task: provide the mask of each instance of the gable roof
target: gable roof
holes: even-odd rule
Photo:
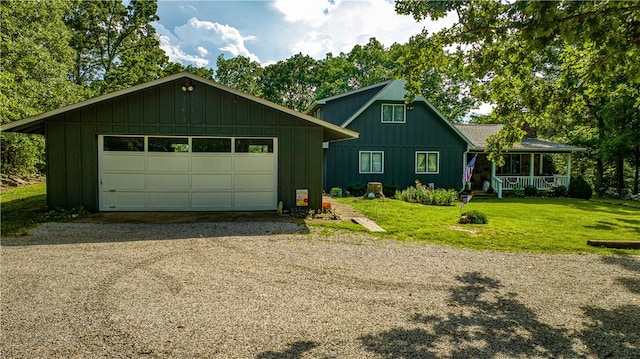
[[[471,142],[473,146],[472,150],[482,151],[487,148],[487,140],[489,136],[496,134],[505,126],[501,124],[456,124],[455,127],[459,129]],[[511,151],[530,152],[542,152],[565,153],[577,151],[583,151],[586,149],[578,147],[550,141],[541,140],[537,138],[524,138],[521,143],[514,143]]]
[[[188,72],[182,72],[177,74],[171,75],[155,80],[92,98],[84,101],[47,112],[28,118],[16,121],[0,126],[0,132],[5,132],[44,133],[44,122],[49,118],[70,111],[78,109],[102,102],[113,98],[125,95],[183,78],[188,78],[205,84],[247,99],[284,113],[294,116],[300,119],[323,127],[323,141],[327,142],[334,141],[358,138],[358,133],[317,118],[274,103],[270,101],[257,97],[193,74]]]
[[[404,101],[407,94],[405,88],[406,80],[398,79],[400,80],[391,80],[353,91],[340,95],[319,100],[314,103],[306,113],[310,113],[320,106],[337,99],[355,95],[368,90],[379,88],[380,89],[352,114],[348,115],[347,119],[340,126],[345,128],[351,124],[354,120],[376,101]],[[422,96],[416,96],[413,102],[421,102],[434,112],[439,119],[444,122],[447,126],[470,146],[472,146],[472,142],[449,121],[432,105]]]

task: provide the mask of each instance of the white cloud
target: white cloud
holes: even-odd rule
[[[245,45],[245,41],[255,40],[255,36],[242,36],[237,29],[228,25],[223,25],[217,22],[203,21],[194,17],[188,20],[186,24],[174,28],[174,33],[181,39],[184,44],[199,45],[205,43],[209,43],[219,47],[220,50],[230,52],[234,57],[240,55],[251,58],[251,60],[259,62],[258,57],[247,49]]]
[[[323,58],[328,51],[336,54],[340,52],[348,52],[357,44],[364,44],[368,42],[369,38],[374,37],[384,45],[389,46],[395,43],[406,43],[412,35],[419,33],[425,27],[433,32],[451,24],[453,20],[448,18],[435,22],[425,20],[418,23],[411,17],[398,15],[395,11],[394,3],[384,0],[338,1],[332,2],[326,0],[312,0],[309,6],[307,1],[284,0],[277,0],[274,5],[276,9],[282,12],[287,20],[311,27],[302,38],[292,44],[291,48],[293,53],[303,52],[317,59]]]
[[[159,37],[161,50],[164,50],[170,61],[183,63],[187,62],[192,64],[197,67],[204,67],[209,64],[209,60],[205,58],[200,52],[199,56],[187,54],[186,52],[181,49],[181,41],[163,26],[157,22],[152,25],[154,26]]]
[[[212,45],[219,50],[230,53],[232,57],[241,55],[249,58],[254,61],[260,62],[258,56],[248,50],[245,45],[245,41],[255,40],[255,36],[243,36],[236,28],[211,21],[202,21],[195,17],[191,17],[185,24],[174,27],[173,32],[168,30],[158,23],[153,23],[157,33],[160,37],[161,47],[173,62],[188,62],[192,63],[196,66],[205,66],[215,61],[215,55],[210,53],[204,45],[208,44]]]
[[[203,57],[207,55],[208,54],[208,50],[205,48],[201,46],[200,45],[197,49],[197,50],[201,57],[202,55]]]
[[[285,20],[291,22],[303,22],[312,26],[313,27],[319,27],[327,21],[334,10],[339,7],[342,0],[276,0],[273,6],[285,15]]]

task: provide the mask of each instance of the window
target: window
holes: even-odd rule
[[[192,138],[192,152],[200,152],[231,153],[231,138]]]
[[[383,173],[384,165],[384,152],[380,151],[359,151],[360,173]]]
[[[403,105],[395,104],[382,104],[382,123],[404,123],[405,121],[406,106],[402,104]]]
[[[498,174],[507,175],[517,175],[521,174],[521,154],[505,154],[504,157],[505,162],[504,166],[498,168]]]
[[[148,152],[189,152],[188,138],[182,138],[160,137],[148,137]]]
[[[439,173],[439,152],[418,151],[415,155],[415,170],[416,174],[435,174]]]
[[[108,136],[104,136],[104,140],[103,147],[104,151],[144,151],[144,137],[124,137]]]
[[[240,153],[273,153],[273,139],[235,139],[235,152]]]

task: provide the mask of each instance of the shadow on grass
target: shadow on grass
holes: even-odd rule
[[[444,350],[450,358],[493,357],[577,357],[592,354],[616,357],[640,357],[636,342],[638,335],[629,333],[639,333],[640,311],[637,306],[629,305],[610,310],[594,307],[582,308],[591,324],[582,333],[555,327],[541,322],[536,313],[519,302],[514,293],[501,293],[501,282],[476,272],[471,272],[456,278],[462,285],[451,289],[448,303],[453,309],[450,313],[442,316],[416,314],[410,319],[408,328],[397,328],[361,337],[362,344],[367,350],[386,358],[438,358]],[[575,345],[578,340],[583,342],[591,353],[578,352]],[[628,319],[620,322],[618,317],[626,315]],[[613,342],[601,343],[609,338]]]
[[[1,221],[0,225],[2,236],[9,235],[30,227],[35,224],[43,222],[44,215],[48,210],[46,202],[46,194],[42,194],[18,199],[5,202],[0,206],[0,213]]]

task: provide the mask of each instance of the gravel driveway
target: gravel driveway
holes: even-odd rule
[[[189,358],[475,358],[587,357],[640,358],[640,256],[546,255],[470,251],[438,246],[392,242],[350,233],[286,223],[254,223],[129,224],[51,223],[39,226],[20,239],[3,238],[1,250],[1,357],[64,358],[122,357],[145,358],[164,357]]]

